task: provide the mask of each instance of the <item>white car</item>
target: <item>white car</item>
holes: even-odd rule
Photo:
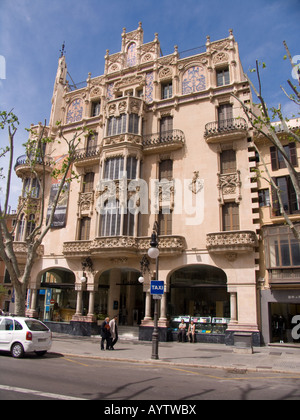
[[[18,358],[22,357],[26,353],[34,352],[40,356],[44,355],[51,347],[52,343],[52,334],[48,327],[38,320],[32,318],[8,316],[0,316],[0,351],[9,351],[13,357]]]

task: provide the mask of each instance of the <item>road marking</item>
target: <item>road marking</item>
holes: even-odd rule
[[[21,388],[17,387],[8,386],[4,385],[0,385],[0,390],[2,390],[20,393],[36,395],[42,397],[51,398],[61,400],[85,400],[87,399],[56,394],[43,392],[41,391],[34,390]]]
[[[91,365],[84,364],[67,358],[63,359],[72,363],[81,365],[85,367],[89,367]]]

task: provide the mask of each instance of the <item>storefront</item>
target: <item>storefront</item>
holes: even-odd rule
[[[214,342],[223,342],[225,338],[225,332],[230,319],[230,296],[227,290],[227,280],[226,275],[223,270],[212,266],[204,265],[190,265],[174,272],[170,279],[170,292],[168,298],[168,310],[170,321],[171,338],[175,339],[180,321],[184,317],[187,327],[191,320],[196,324],[197,341]]]
[[[295,329],[293,334],[293,329],[296,327],[298,322],[295,317],[300,315],[300,289],[291,289],[289,290],[266,290],[261,292],[262,327],[262,333],[264,344],[273,343],[296,343],[300,344],[300,338],[297,330]]]
[[[38,291],[36,309],[38,318],[44,321],[63,322],[69,322],[74,314],[75,314],[77,294],[75,290],[75,277],[72,272],[64,269],[52,269],[43,274],[40,287]]]

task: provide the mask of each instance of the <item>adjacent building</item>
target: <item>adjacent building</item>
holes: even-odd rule
[[[227,38],[215,41],[207,37],[205,46],[194,55],[179,54],[177,46],[170,55],[162,56],[157,33],[151,42],[144,43],[143,29],[141,23],[135,31],[121,33],[121,52],[111,54],[106,50],[104,74],[94,77],[89,74],[83,87],[68,83],[66,56],[60,56],[54,87],[50,120],[46,135],[58,141],[48,145],[47,197],[50,204],[57,182],[51,178],[51,162],[59,162],[67,150],[60,133],[69,140],[77,130],[87,126],[89,134],[83,135],[71,169],[80,177],[66,191],[58,207],[52,229],[46,237],[33,269],[28,294],[28,314],[52,322],[53,328],[87,334],[93,332],[97,319],[118,314],[120,325],[139,325],[141,338],[150,338],[153,325],[153,300],[150,293],[150,280],[157,278],[155,264],[147,255],[153,228],[159,234],[159,280],[164,280],[165,292],[159,304],[159,325],[162,338],[169,339],[170,326],[176,327],[176,320],[184,316],[194,318],[198,325],[198,340],[232,344],[235,331],[251,333],[255,346],[260,344],[259,320],[258,261],[258,242],[259,218],[258,185],[251,168],[256,166],[256,156],[251,144],[252,136],[238,102],[232,94],[248,104],[251,100],[250,87],[244,76],[237,43],[231,30]],[[40,214],[39,182],[31,191],[32,212],[24,211],[16,231],[16,242],[22,245],[27,231],[33,228]],[[23,182],[24,193],[29,182],[28,161],[20,156],[14,169]],[[141,273],[146,281],[140,284]]]
[[[257,163],[257,167],[261,174],[258,180],[259,204],[259,217],[261,225],[260,238],[260,272],[258,278],[258,285],[260,292],[261,308],[260,312],[262,339],[265,344],[272,342],[299,342],[298,334],[293,336],[292,330],[298,322],[292,319],[300,313],[300,244],[280,211],[280,203],[275,189],[270,182],[270,177],[274,183],[280,189],[283,208],[288,218],[296,230],[300,230],[300,208],[292,182],[282,154],[265,136],[255,135],[254,140],[260,152],[260,157]],[[275,124],[274,128],[294,169],[298,173],[299,161],[299,144],[284,132],[280,124]],[[287,124],[299,133],[299,120],[295,119]],[[266,176],[266,167],[269,173],[271,177]]]

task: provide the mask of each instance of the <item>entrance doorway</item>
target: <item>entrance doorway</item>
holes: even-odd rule
[[[107,316],[111,317],[117,315],[119,319],[119,325],[130,326],[136,326],[140,324],[144,316],[144,299],[143,286],[138,281],[141,272],[128,268],[123,268],[121,269],[116,269],[108,270],[101,274],[99,281],[98,291],[95,295],[95,311],[98,319],[103,319]]]

